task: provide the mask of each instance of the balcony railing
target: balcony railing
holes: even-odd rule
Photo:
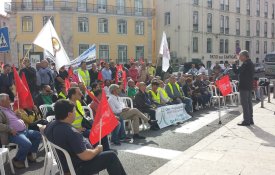
[[[146,8],[126,7],[116,6],[104,5],[100,4],[82,3],[63,1],[54,1],[51,5],[47,5],[43,2],[34,2],[26,4],[22,2],[16,2],[6,3],[5,7],[5,11],[8,13],[12,13],[22,11],[28,12],[29,11],[64,11],[79,12],[96,13],[111,14],[129,16],[140,16],[151,17],[153,16],[155,12],[153,8]]]

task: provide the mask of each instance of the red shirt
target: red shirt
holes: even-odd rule
[[[130,77],[132,78],[132,80],[136,82],[138,77],[138,73],[139,75],[138,70],[137,68],[133,68],[131,67],[128,72]]]

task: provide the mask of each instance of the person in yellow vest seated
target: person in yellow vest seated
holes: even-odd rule
[[[81,104],[80,100],[83,95],[78,87],[73,87],[68,90],[68,99],[75,104],[75,108],[76,110],[75,115],[75,119],[72,123],[72,126],[78,130],[85,138],[89,138],[90,131],[92,126],[92,121],[87,121],[89,120],[85,119],[85,112]],[[110,150],[110,148],[107,136],[105,138],[104,136],[101,140],[103,146],[103,150],[105,151]],[[95,146],[98,144],[94,145]]]
[[[186,104],[185,108],[187,112],[187,113],[191,114],[193,111],[192,104],[192,100],[189,98],[185,97],[183,92],[179,85],[176,81],[176,77],[177,76],[173,75],[169,78],[169,82],[166,86],[165,89],[168,95],[172,100],[173,104],[177,104],[182,103]]]
[[[84,85],[87,87],[91,86],[90,85],[90,76],[89,72],[86,67],[86,62],[84,61],[82,61],[80,65],[82,67],[78,69],[78,75],[81,76],[82,80],[84,81]]]
[[[151,102],[157,106],[158,107],[164,105],[166,105],[166,103],[161,103],[161,101],[160,94],[158,90],[159,84],[157,81],[155,81],[151,83],[152,87],[152,89],[148,91],[149,99],[150,97]]]
[[[67,99],[67,93],[65,85],[63,84],[61,88],[61,90],[59,94],[58,95],[58,99]]]
[[[159,86],[157,90],[158,90],[160,96],[160,100],[161,104],[165,104],[170,105],[174,104],[171,102],[174,101],[170,98],[165,90],[165,85],[163,81],[161,80],[158,81],[159,85]]]

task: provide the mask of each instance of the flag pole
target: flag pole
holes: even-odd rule
[[[101,145],[101,141],[102,131],[102,118],[100,118],[100,127],[99,140],[99,145]]]
[[[16,97],[17,95],[17,110],[19,110],[19,100],[18,91]]]

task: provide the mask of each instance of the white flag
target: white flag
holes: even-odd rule
[[[70,64],[70,60],[66,53],[60,40],[50,20],[48,20],[48,21],[44,26],[35,39],[33,43],[39,46],[47,51],[53,56],[53,60],[55,63],[57,71],[59,71],[60,68],[65,65],[69,65]]]
[[[162,40],[161,43],[159,53],[160,54],[162,55],[162,69],[165,73],[167,71],[170,65],[169,60],[170,62],[170,52],[168,46],[167,40],[165,32],[163,32]]]

